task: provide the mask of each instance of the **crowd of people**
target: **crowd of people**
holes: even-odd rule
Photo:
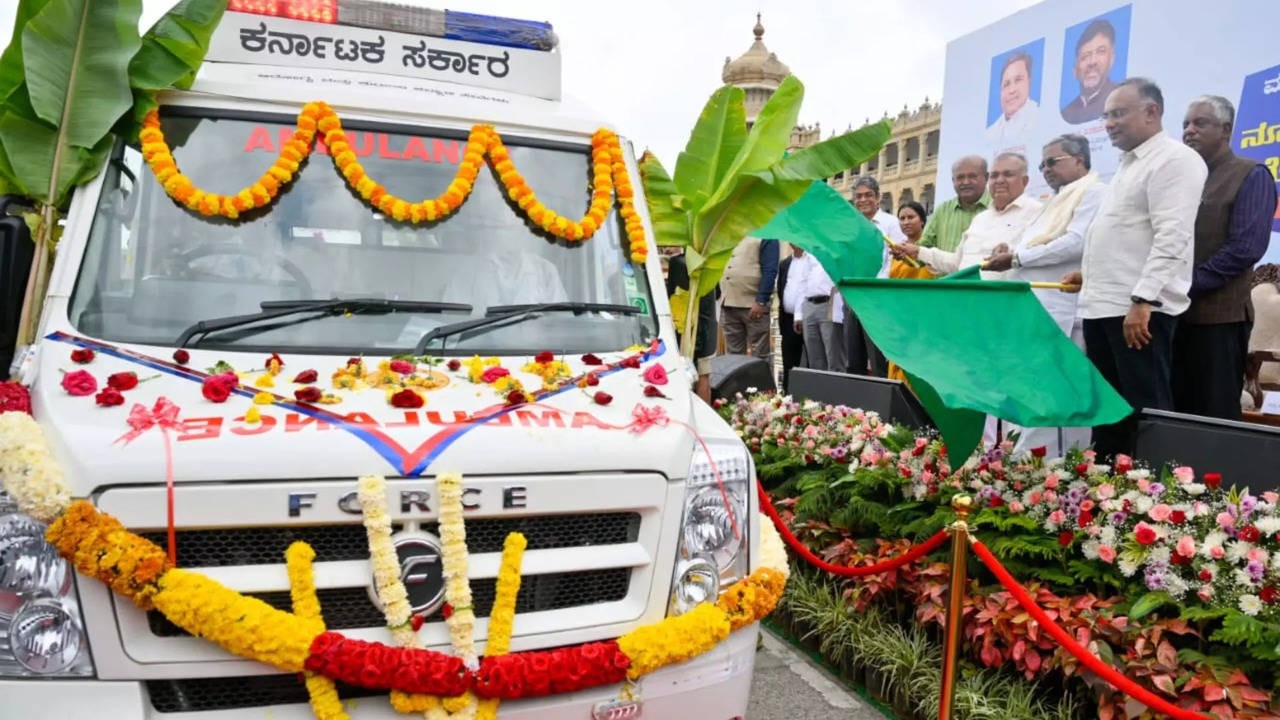
[[[1238,420],[1255,311],[1250,299],[1255,266],[1267,251],[1277,201],[1275,180],[1266,166],[1235,156],[1229,147],[1235,111],[1228,99],[1210,94],[1195,98],[1185,110],[1180,143],[1164,131],[1164,98],[1158,85],[1145,78],[1129,78],[1109,90],[1101,113],[1111,143],[1122,153],[1114,176],[1106,183],[1092,170],[1089,141],[1076,133],[1054,137],[1044,144],[1038,167],[1053,194],[1042,200],[1029,195],[1029,159],[1011,151],[993,157],[965,156],[951,166],[955,196],[929,213],[915,201],[902,204],[896,217],[881,210],[877,180],[866,176],[855,181],[853,205],[888,238],[880,277],[933,277],[979,265],[983,279],[1060,283],[1061,288],[1033,290],[1057,326],[1083,350],[1101,374],[1132,406]],[[793,246],[779,263],[779,242],[748,239],[737,248],[721,282],[725,352],[771,359],[769,307],[777,291],[784,387],[791,368],[798,366],[884,377],[890,367],[814,257]],[[1000,427],[1002,432],[1018,431],[1023,448],[1046,446],[1053,452],[1091,443],[1102,457],[1134,452],[1137,413],[1118,423],[1086,429]],[[984,318],[998,332],[1000,318]],[[1020,348],[1032,363],[1035,349]]]

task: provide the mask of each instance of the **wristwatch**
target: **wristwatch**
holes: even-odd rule
[[[1011,264],[1011,269],[1017,269],[1021,267],[1021,263],[1019,259],[1018,255],[1015,251],[1012,255]]]
[[[1159,301],[1150,300],[1139,297],[1135,295],[1136,296],[1131,296],[1131,302],[1136,305],[1139,304],[1145,304],[1154,307],[1161,307],[1162,303]]]

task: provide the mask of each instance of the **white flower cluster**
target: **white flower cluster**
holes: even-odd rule
[[[0,477],[4,489],[17,504],[20,511],[46,523],[52,521],[70,505],[71,493],[63,478],[62,470],[50,451],[41,427],[31,416],[23,412],[0,412]]]

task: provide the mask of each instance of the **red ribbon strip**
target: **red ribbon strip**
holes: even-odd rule
[[[924,542],[914,546],[907,552],[897,557],[868,566],[851,567],[833,565],[822,560],[793,535],[783,522],[771,502],[767,492],[757,479],[757,488],[761,506],[771,519],[785,542],[798,554],[811,564],[831,574],[848,577],[859,577],[877,574],[897,568],[919,559],[940,547],[948,538],[947,530],[941,530]]]
[[[170,563],[177,566],[176,543],[174,481],[171,440],[169,434],[169,430],[182,430],[183,424],[179,417],[180,408],[165,397],[159,397],[151,409],[135,402],[126,421],[132,429],[119,438],[115,442],[122,442],[126,445],[153,427],[159,427],[164,438],[166,464],[167,508],[167,550]]]
[[[1038,624],[1083,664],[1114,688],[1154,710],[1179,720],[1205,720],[1208,716],[1183,709],[1160,697],[1126,677],[1082,646],[1065,630],[1055,623],[980,541],[975,540],[972,545],[975,553]]]

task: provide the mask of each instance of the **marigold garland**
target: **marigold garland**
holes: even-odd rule
[[[146,115],[139,136],[143,156],[167,194],[193,211],[235,219],[244,212],[270,204],[283,186],[291,183],[301,163],[311,154],[317,134],[321,135],[334,164],[351,188],[373,207],[398,221],[418,223],[439,221],[457,210],[470,195],[481,167],[488,161],[511,201],[535,224],[551,235],[571,242],[589,239],[604,223],[616,197],[633,261],[643,264],[648,256],[643,222],[636,210],[634,190],[617,134],[602,128],[592,135],[592,197],[587,212],[575,222],[543,205],[516,168],[503,141],[492,125],[475,125],[471,129],[457,173],[440,196],[412,203],[393,195],[368,175],[350,146],[338,115],[325,101],[307,102],[299,114],[293,135],[283,146],[276,160],[256,182],[227,197],[198,189],[180,172],[161,129],[158,110],[154,109]]]
[[[520,533],[509,533],[505,539],[500,568],[496,585],[495,600],[490,616],[488,636],[485,652],[486,657],[496,657],[506,655],[509,651],[515,615],[516,602],[521,582],[521,567],[522,557],[527,545],[527,539]],[[478,703],[477,720],[496,720],[500,698],[485,698]]]
[[[0,412],[0,478],[4,489],[15,501],[21,511],[43,522],[50,522],[66,509],[71,501],[69,490],[63,481],[62,470],[51,453],[42,429],[32,416],[22,411]]]
[[[639,628],[617,639],[618,648],[631,660],[626,676],[636,679],[666,665],[683,662],[707,651],[727,637],[731,628],[729,616],[716,605],[704,603],[681,615],[667,618],[661,622]]]
[[[166,552],[153,543],[127,530],[113,517],[100,513],[87,501],[75,501],[46,531],[46,539],[83,574],[97,578],[146,611],[153,607],[153,599],[160,589],[159,580],[171,567]]]
[[[322,613],[314,583],[313,563],[315,556],[313,548],[305,542],[294,542],[287,549],[285,555],[289,579],[293,613],[301,617],[315,619],[323,623]],[[332,679],[310,671],[305,671],[304,679],[313,713],[318,720],[349,720]]]

